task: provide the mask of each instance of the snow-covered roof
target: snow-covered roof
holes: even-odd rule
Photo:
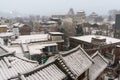
[[[83,35],[85,36],[72,37],[71,38],[75,39],[89,43],[91,43],[92,38],[102,39],[106,39],[106,44],[110,44],[119,43],[120,41],[120,39],[118,39],[110,37],[98,35]]]
[[[21,73],[21,78],[19,75],[18,77],[19,79],[26,80],[62,80],[66,78],[66,74],[55,64],[55,60],[52,61],[48,63],[44,63],[46,64],[41,65],[34,69],[30,69],[32,70],[26,73],[22,74]]]
[[[30,70],[29,72],[24,72],[26,73],[21,74],[21,76],[14,77],[17,78],[24,80],[62,80],[68,76],[72,78],[74,80],[75,80],[83,73],[89,69],[90,69],[89,74],[89,79],[91,80],[95,80],[100,74],[107,66],[107,62],[108,63],[104,57],[102,57],[97,51],[92,57],[92,58],[88,55],[87,54],[80,46],[79,46],[75,48],[66,52],[60,54],[55,56],[56,57],[51,57],[49,61],[46,61],[48,62],[35,68]]]
[[[0,37],[2,38],[5,37],[9,37],[14,35],[14,34],[10,32],[5,32],[7,33],[0,33]]]
[[[13,43],[19,43],[17,44],[24,43],[29,43],[33,42],[46,41],[48,40],[48,34],[36,34],[32,35],[23,35],[18,37],[18,39],[15,39],[17,40],[10,42]]]
[[[16,54],[16,55],[21,56],[23,56],[23,54],[25,51],[29,51],[27,52],[31,54],[29,55],[42,54],[43,52],[41,50],[46,47],[49,46],[56,46],[58,44],[56,43],[49,43],[47,44],[29,44],[15,45],[9,46],[10,51],[11,50],[14,50]]]
[[[15,23],[14,25],[13,23],[13,26],[18,27],[22,27],[26,24],[19,23]]]
[[[25,59],[16,56],[13,54],[7,53],[9,54],[4,54],[4,56],[2,55],[0,59],[0,64],[1,68],[0,66],[0,71],[1,75],[0,73],[0,79],[3,80],[7,80],[12,77],[15,76],[17,76],[19,72],[20,73],[24,73],[36,67],[37,65],[38,67],[38,63],[34,61],[30,61],[30,60],[23,58]],[[2,51],[1,53],[3,54]],[[3,46],[2,48],[4,48]]]
[[[50,18],[56,20],[60,20],[60,18],[54,17]]]
[[[56,46],[58,44],[56,43],[49,43],[47,44],[41,44],[42,47],[52,46]]]
[[[97,51],[92,57],[92,58],[94,62],[94,64],[92,64],[92,65],[89,69],[89,80],[96,80],[96,79],[104,70],[107,66],[108,65],[108,61]]]
[[[16,55],[19,56],[24,56],[22,49],[20,45],[19,46],[17,45],[11,45],[13,46],[9,46],[9,47],[10,50],[14,50]]]
[[[19,26],[20,23],[14,23],[13,26]]]
[[[8,28],[8,26],[6,25],[0,25],[0,27],[4,27]]]
[[[38,45],[32,45],[28,46],[28,47],[30,55],[40,54],[44,53],[40,50],[44,48],[44,46]]]
[[[50,43],[48,44],[36,44],[28,45],[29,50],[30,54],[31,55],[38,54],[42,54],[43,52],[41,50],[46,47],[49,46],[56,46],[58,44],[56,43]]]
[[[54,34],[63,35],[63,33],[59,32],[49,32],[50,34]]]
[[[5,46],[0,44],[0,56],[4,56],[9,54],[13,54],[14,52],[14,50],[10,50],[9,48]]]
[[[90,69],[88,68],[92,65],[92,61],[93,62],[91,57],[79,46],[71,50],[64,53],[63,52],[61,57],[66,65],[66,66],[70,67],[69,68],[73,73],[74,74],[78,77],[88,69]]]
[[[66,77],[65,73],[64,73],[54,64],[52,64],[48,66],[42,70],[40,70],[33,74],[25,77],[27,78],[25,79],[31,80],[29,79],[33,79],[34,80],[34,79],[39,80],[44,80],[42,79],[47,80],[61,80],[65,78]]]
[[[47,21],[48,24],[57,24],[57,22],[55,21]]]
[[[12,77],[15,76],[19,75],[17,74],[19,73],[23,73],[28,71],[36,67],[38,64],[37,62],[33,62],[28,60],[26,60],[13,56],[9,56],[1,58],[0,63],[1,66],[0,69],[1,72],[0,77],[1,80],[7,80]]]

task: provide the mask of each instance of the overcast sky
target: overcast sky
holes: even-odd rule
[[[34,14],[46,15],[57,14],[66,14],[68,12],[69,8],[73,8],[75,12],[82,10],[86,11],[87,15],[88,14],[94,11],[98,13],[99,14],[107,14],[108,10],[113,9],[118,9],[119,11],[120,7],[120,0],[1,0],[0,3],[0,11],[8,12],[12,11],[16,11],[21,13]]]

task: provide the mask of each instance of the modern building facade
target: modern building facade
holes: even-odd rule
[[[120,38],[120,14],[117,14],[116,17],[115,22],[114,35],[115,38]]]

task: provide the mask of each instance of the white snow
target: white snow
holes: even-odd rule
[[[118,39],[110,37],[98,35],[84,35],[86,36],[73,37],[71,37],[71,38],[79,40],[86,42],[91,43],[91,39],[94,38],[102,39],[106,39],[106,44],[111,44],[120,42],[120,39]]]
[[[34,42],[43,41],[47,41],[48,39],[48,34],[37,34],[33,35],[24,35],[17,37],[19,38],[14,41],[11,42],[13,43],[27,43]]]
[[[64,33],[58,32],[48,32],[51,34],[61,34],[62,35]]]
[[[0,25],[0,27],[4,27],[8,28],[8,26],[6,25]]]
[[[5,32],[7,33],[0,33],[0,37],[9,37],[14,35],[14,34],[10,32]]]

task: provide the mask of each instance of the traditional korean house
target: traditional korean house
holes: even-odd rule
[[[19,76],[17,76],[10,79],[13,80],[19,80],[17,79],[26,80],[82,80],[86,79],[87,80],[89,78],[88,74],[89,68],[92,64],[93,62],[91,58],[90,59],[90,55],[89,57],[80,46],[77,47],[71,50],[56,56],[55,57],[54,59],[49,60],[43,65],[34,69],[29,72],[22,74]]]
[[[38,62],[29,60],[28,59],[15,56],[14,52],[15,54],[15,52],[8,49],[7,47],[0,45],[0,80],[8,80],[12,77],[17,76],[22,73],[28,72],[30,70],[38,66]]]
[[[60,65],[65,69],[68,74],[71,74],[72,72],[72,75],[70,75],[73,80],[77,80],[75,79],[80,80],[88,79],[88,75],[89,67],[92,65],[93,61],[89,55],[79,46],[69,51],[62,53],[57,59],[59,63],[59,65]],[[68,68],[68,70],[66,70],[65,64]]]
[[[71,80],[69,79],[68,78],[65,72],[64,74],[64,70],[63,72],[56,63],[55,58],[49,61],[43,65],[39,66],[34,69],[33,69],[26,73],[21,74],[18,76],[12,78],[9,80],[20,80],[18,79],[23,80]]]
[[[69,51],[61,53],[60,54],[55,56],[56,57],[50,57],[45,64],[39,66],[35,68],[30,70],[30,71],[23,73],[20,74],[9,79],[12,80],[104,80],[100,78],[104,75],[101,73],[104,73],[104,69],[107,67],[107,63],[106,59],[97,52],[92,56],[92,58],[79,46],[75,48]]]
[[[92,65],[89,69],[89,80],[104,80],[105,69],[106,69],[108,65],[108,61],[97,51],[92,57],[94,63]]]

